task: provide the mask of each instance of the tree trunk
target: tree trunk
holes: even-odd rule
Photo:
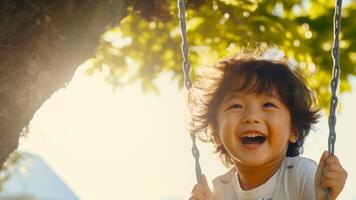
[[[9,154],[17,148],[20,134],[32,118],[34,114],[40,107],[54,92],[63,87],[70,81],[78,65],[87,59],[93,56],[98,45],[100,37],[110,24],[118,23],[121,19],[127,15],[127,8],[132,0],[41,0],[0,0],[0,7],[0,167],[7,158]]]

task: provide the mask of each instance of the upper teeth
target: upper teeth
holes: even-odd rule
[[[256,132],[254,133],[245,133],[241,136],[244,137],[256,137],[260,136],[265,137],[263,134]]]

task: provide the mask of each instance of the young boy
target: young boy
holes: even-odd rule
[[[214,67],[215,71],[202,77],[189,93],[190,109],[192,116],[191,131],[198,135],[200,139],[213,143],[225,166],[234,166],[229,172],[212,180],[214,189],[210,190],[205,177],[201,177],[202,184],[195,185],[191,194],[190,200],[279,200],[326,200],[325,190],[330,189],[331,199],[335,199],[343,189],[347,175],[336,156],[329,156],[327,152],[323,152],[318,166],[314,161],[299,156],[302,150],[304,141],[310,130],[312,124],[316,123],[319,116],[319,110],[315,108],[315,99],[310,91],[303,82],[303,78],[284,62],[263,59],[257,54],[244,54],[239,57],[220,60]]]

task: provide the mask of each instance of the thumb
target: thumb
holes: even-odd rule
[[[321,186],[322,176],[322,172],[325,165],[325,161],[329,155],[328,151],[324,151],[321,157],[316,171],[315,178],[315,187],[316,199],[324,199],[325,192]]]
[[[325,165],[325,161],[327,158],[329,154],[328,151],[324,151],[320,159],[317,169],[315,177],[316,182],[318,180],[319,180],[318,185],[320,184],[321,177],[322,173],[322,169],[323,169]]]
[[[318,185],[320,185],[322,173],[322,171],[325,165],[325,161],[329,155],[328,151],[324,151],[320,159],[317,169],[315,177],[315,183]]]
[[[208,186],[208,183],[205,175],[204,174],[201,174],[200,178],[199,176],[199,183],[205,186]]]

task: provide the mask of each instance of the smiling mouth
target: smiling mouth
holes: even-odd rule
[[[255,136],[242,136],[241,139],[241,143],[244,144],[261,144],[265,142],[267,138],[266,137],[266,136],[261,135],[257,135]]]

